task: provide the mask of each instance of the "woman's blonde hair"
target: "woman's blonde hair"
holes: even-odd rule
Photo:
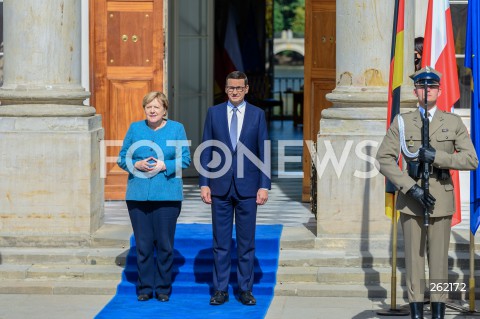
[[[149,93],[148,93],[144,96],[142,104],[143,108],[146,108],[144,107],[155,99],[158,99],[162,104],[166,112],[168,109],[168,100],[166,96],[161,92],[157,91],[153,91]]]

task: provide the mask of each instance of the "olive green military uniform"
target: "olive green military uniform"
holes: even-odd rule
[[[440,180],[435,172],[440,169],[472,170],[477,167],[478,161],[476,153],[466,128],[459,116],[451,113],[444,112],[437,108],[430,123],[430,145],[437,151],[432,165],[436,171],[430,176],[429,182],[431,195],[437,199],[431,213],[429,227],[423,226],[423,219],[424,209],[419,202],[405,193],[416,184],[421,187],[421,179],[415,179],[409,176],[407,170],[407,164],[401,170],[397,164],[397,160],[401,150],[399,132],[398,115],[393,121],[383,141],[380,146],[376,157],[379,163],[380,172],[388,178],[399,190],[396,207],[401,213],[401,222],[404,234],[408,297],[410,302],[420,302],[424,301],[425,275],[425,243],[428,235],[429,255],[429,267],[430,279],[439,282],[448,283],[448,251],[451,219],[456,207],[455,202],[452,179]],[[418,109],[411,112],[403,114],[405,143],[410,152],[415,153],[421,146],[422,115]],[[431,295],[431,301],[436,302],[446,302],[446,293],[436,293]],[[405,157],[402,153],[405,162],[418,160]]]

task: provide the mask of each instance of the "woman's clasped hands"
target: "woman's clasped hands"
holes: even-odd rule
[[[143,160],[137,161],[134,165],[135,168],[140,171],[145,172],[161,172],[166,170],[166,167],[164,161],[159,160],[153,157],[150,157]]]

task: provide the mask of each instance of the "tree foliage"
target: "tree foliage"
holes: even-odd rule
[[[274,0],[274,32],[280,32],[283,30],[291,30],[297,33],[304,34],[305,16],[305,0]]]
[[[295,17],[292,24],[292,28],[291,28],[294,33],[303,34],[304,34],[305,28],[305,7],[303,6],[299,6],[295,8]]]

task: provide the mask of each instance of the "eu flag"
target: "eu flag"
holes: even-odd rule
[[[480,11],[479,1],[475,0],[470,0],[468,4],[465,57],[465,66],[471,69],[473,83],[472,88],[471,119],[471,135],[472,141],[476,150],[480,150],[480,72],[479,59],[480,49],[479,45]],[[480,169],[477,169],[471,172],[470,205],[470,230],[474,236],[480,224]]]

